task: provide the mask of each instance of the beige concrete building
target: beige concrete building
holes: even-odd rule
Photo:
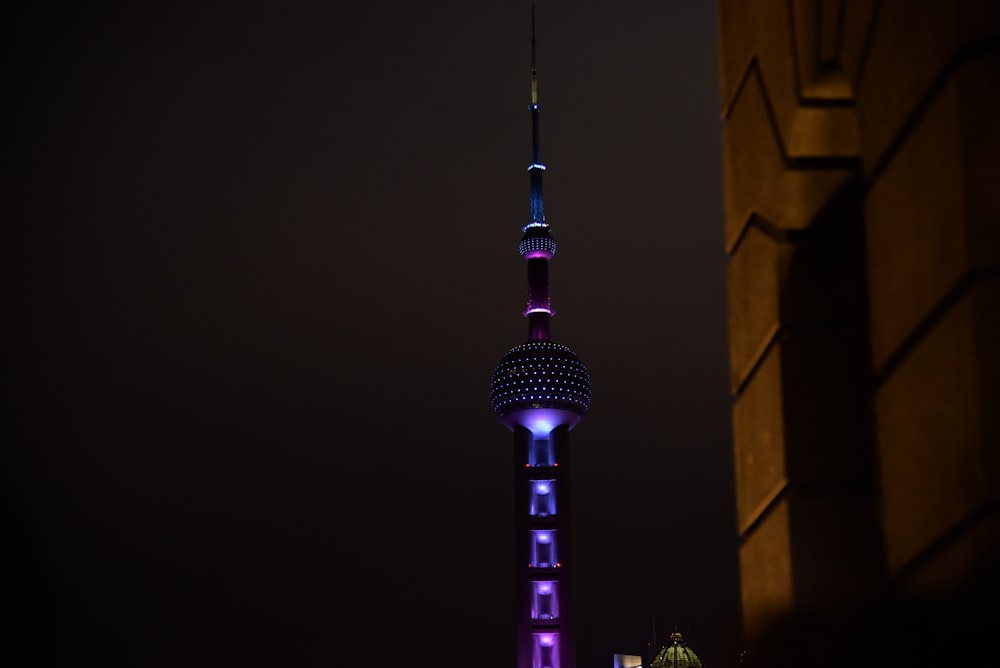
[[[719,0],[721,79],[724,127],[725,237],[730,260],[728,282],[735,469],[744,629],[750,648],[789,616],[860,615],[900,596],[926,601],[963,595],[1000,571],[1000,83],[1000,2],[989,0]]]

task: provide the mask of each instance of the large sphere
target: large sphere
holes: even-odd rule
[[[546,340],[532,340],[511,349],[494,369],[491,386],[491,396],[494,412],[500,420],[509,426],[516,424],[527,426],[526,421],[545,415],[560,423],[574,425],[587,411],[590,399],[590,378],[585,366],[568,347]]]

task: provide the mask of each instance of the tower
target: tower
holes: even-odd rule
[[[492,406],[499,421],[513,432],[514,445],[516,574],[515,579],[515,623],[517,668],[575,668],[574,638],[572,628],[572,558],[570,542],[570,502],[568,486],[570,464],[568,432],[580,422],[588,407],[590,396],[589,373],[571,349],[550,340],[550,319],[553,314],[549,290],[549,264],[557,248],[544,214],[542,180],[545,169],[539,158],[539,118],[534,11],[532,7],[531,68],[531,93],[532,161],[528,169],[530,185],[530,221],[524,228],[518,251],[527,262],[528,286],[527,306],[524,313],[528,320],[528,340],[510,350],[493,370],[491,389]]]

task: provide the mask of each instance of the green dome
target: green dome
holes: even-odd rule
[[[670,644],[660,650],[652,661],[652,668],[704,668],[704,665],[700,659],[685,643],[680,633],[675,631],[670,635]]]

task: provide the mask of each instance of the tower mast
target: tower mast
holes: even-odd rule
[[[535,15],[532,5],[531,38],[531,101],[530,106],[532,134],[532,162],[528,168],[530,187],[530,222],[522,228],[524,234],[518,249],[528,263],[528,299],[525,314],[529,321],[528,340],[548,340],[550,336],[550,319],[554,312],[551,307],[549,287],[549,262],[555,254],[556,246],[545,218],[542,186],[545,167],[540,158],[540,106],[538,100],[538,82],[536,60]]]
[[[528,264],[528,299],[524,314],[528,319],[528,341],[511,349],[493,370],[490,396],[498,421],[514,433],[516,589],[515,638],[517,668],[575,668],[575,640],[573,631],[572,580],[573,561],[568,483],[570,472],[569,431],[581,421],[590,403],[590,379],[586,368],[571,349],[550,340],[550,319],[553,314],[549,292],[549,263],[557,250],[544,214],[541,180],[546,167],[540,162],[538,81],[536,62],[535,13],[532,5],[531,53],[531,91],[532,161],[528,169],[530,182],[530,221],[523,228],[518,251]]]

